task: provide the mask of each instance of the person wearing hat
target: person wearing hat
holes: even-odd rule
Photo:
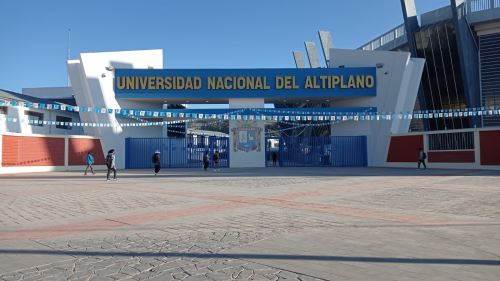
[[[152,161],[154,165],[154,167],[155,177],[158,174],[161,168],[160,151],[158,150],[156,150],[152,157]]]

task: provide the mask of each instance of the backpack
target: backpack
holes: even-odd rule
[[[427,157],[427,155],[424,151],[423,156],[424,161]]]
[[[109,153],[106,157],[105,162],[106,166],[109,167],[111,166],[112,162],[112,158],[110,154]]]

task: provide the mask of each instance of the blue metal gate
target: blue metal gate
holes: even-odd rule
[[[126,158],[126,169],[149,168],[153,168],[152,156],[157,149],[161,152],[161,166],[167,168],[202,168],[203,153],[208,152],[210,161],[210,166],[213,166],[212,158],[215,151],[219,151],[220,157],[220,167],[229,167],[229,137],[197,136],[188,136],[185,138],[128,138],[125,140]]]
[[[366,136],[333,136],[329,137],[281,137],[279,140],[279,166],[285,167],[318,166],[351,167],[367,166],[367,145]]]

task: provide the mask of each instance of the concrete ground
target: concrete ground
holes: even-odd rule
[[[486,171],[434,170],[366,168],[268,168],[264,169],[223,169],[220,174],[193,169],[164,169],[159,177],[152,176],[152,171],[119,171],[119,181],[105,182],[103,171],[92,177],[72,172],[0,176],[0,280],[316,280],[500,280],[500,172]]]

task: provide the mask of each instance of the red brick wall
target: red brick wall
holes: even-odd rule
[[[104,165],[104,157],[100,140],[98,139],[74,138],[70,138],[68,145],[69,145],[68,150],[69,155],[68,164],[71,165],[86,165],[86,156],[89,151],[93,153],[95,165]]]
[[[64,166],[64,138],[39,137],[15,136],[4,135],[2,143],[2,166],[6,167],[21,166]]]
[[[478,134],[480,134],[480,145],[481,165],[500,165],[500,131],[482,131]]]
[[[419,149],[423,147],[423,135],[413,135],[411,136],[395,136],[391,137],[389,151],[388,150],[387,162],[417,162],[419,154]]]
[[[475,155],[474,151],[442,151],[440,152],[434,151],[430,152],[428,152],[428,160],[429,162],[440,163],[474,163],[475,161]]]

